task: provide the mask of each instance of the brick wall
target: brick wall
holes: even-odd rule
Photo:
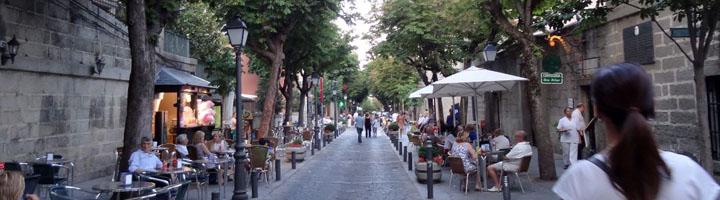
[[[548,121],[547,126],[555,145],[556,152],[560,152],[557,134],[553,126],[563,116],[562,109],[568,106],[568,98],[572,98],[575,103],[589,103],[585,86],[589,86],[593,74],[598,68],[625,62],[624,58],[622,29],[649,21],[640,18],[638,14],[631,9],[620,8],[608,17],[610,21],[603,26],[574,35],[568,33],[564,38],[570,45],[566,50],[560,45],[549,47],[548,42],[542,37],[538,37],[538,43],[544,47],[546,53],[561,56],[564,85],[543,85],[543,91],[547,97]],[[686,152],[698,155],[700,142],[698,138],[700,131],[697,125],[692,65],[669,38],[662,34],[661,30],[653,22],[654,63],[642,66],[653,79],[656,105],[656,118],[651,121],[658,141],[662,149],[678,152]],[[501,116],[503,124],[502,128],[508,131],[530,125],[525,116],[530,114],[523,110],[516,112],[514,105],[522,104],[525,98],[520,98],[520,90],[515,89],[503,93],[502,110]],[[511,49],[499,54],[494,69],[519,75],[517,64],[518,52]],[[705,76],[718,75],[718,48],[711,48],[706,64]],[[686,27],[684,23],[674,22],[669,12],[663,12],[658,19],[664,29]],[[600,150],[605,147],[605,143],[603,127],[597,126],[597,143]],[[689,39],[684,38],[677,41],[689,52]],[[586,110],[585,117],[586,121],[591,119]],[[714,46],[719,45],[715,36]]]
[[[127,31],[125,25],[86,0],[24,0],[20,1],[1,1],[0,6],[0,38],[8,40],[15,34],[21,44],[14,64],[8,64],[0,67],[0,160],[5,161],[13,160],[28,161],[33,153],[55,152],[75,161],[76,182],[103,176],[110,175],[114,164],[114,149],[122,145],[123,131],[125,119],[128,79],[130,71],[130,55],[128,46]],[[101,74],[92,74],[90,70],[98,55],[107,64]]]

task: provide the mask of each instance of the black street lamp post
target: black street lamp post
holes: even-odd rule
[[[336,82],[333,82],[333,88],[332,92],[333,96],[333,102],[334,108],[333,106],[334,112],[334,119],[335,129],[334,134],[336,138],[338,135],[338,108],[339,108],[337,104],[337,87]]]
[[[242,66],[242,57],[241,59],[242,49],[246,42],[248,34],[247,27],[240,17],[238,16],[226,25],[225,29],[229,38],[231,45],[235,48],[236,60],[236,83],[235,92],[236,112],[239,117],[236,117],[237,131],[235,138],[236,141],[234,146],[235,150],[234,156],[235,160],[234,190],[232,198],[234,200],[244,200],[248,199],[246,188],[247,181],[247,173],[245,170],[245,165],[243,161],[246,159],[244,138],[242,118],[243,109],[242,100],[242,88],[241,84]]]
[[[320,130],[319,131],[318,115],[320,115],[319,104],[319,98],[318,89],[316,88],[321,87],[318,85],[319,79],[319,75],[315,72],[312,76],[311,80],[314,85],[315,85],[314,92],[315,96],[314,101],[315,112],[313,116],[314,126],[315,148],[319,150],[321,145],[320,143],[321,141],[319,134]]]

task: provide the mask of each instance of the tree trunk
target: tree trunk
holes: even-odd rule
[[[257,138],[261,138],[265,136],[271,128],[271,124],[275,111],[275,106],[276,96],[278,92],[277,85],[278,79],[279,70],[282,64],[282,61],[284,56],[282,50],[282,43],[276,42],[281,44],[278,46],[277,51],[274,52],[275,57],[271,59],[271,66],[270,73],[268,81],[268,88],[266,92],[266,95],[263,108],[262,116],[258,133]]]
[[[293,91],[294,87],[292,77],[293,79],[293,73],[289,72],[291,71],[286,70],[285,75],[285,81],[284,86],[285,92],[284,90],[283,95],[285,99],[285,114],[283,122],[283,125],[290,121],[291,121],[292,107],[291,108],[293,97]]]
[[[128,160],[130,155],[139,147],[140,139],[144,136],[149,137],[152,131],[151,126],[153,113],[154,85],[155,68],[153,64],[153,59],[154,53],[153,46],[149,43],[146,23],[145,6],[144,0],[129,0],[127,6],[127,16],[131,56],[131,71],[128,90],[126,118],[123,141],[123,152],[120,164],[120,171],[126,171],[129,165]]]
[[[701,130],[699,135],[701,152],[700,159],[701,164],[708,172],[712,172],[712,153],[710,140],[709,123],[709,118],[707,96],[706,81],[704,71],[704,59],[700,60],[696,59],[696,63],[693,65],[694,75],[696,106],[698,121],[698,125]]]
[[[551,138],[549,133],[548,126],[547,112],[541,87],[539,78],[538,65],[537,60],[534,56],[533,48],[524,45],[520,64],[521,72],[524,77],[528,78],[526,91],[531,115],[532,129],[531,133],[536,140],[538,152],[538,165],[540,173],[540,178],[544,180],[552,180],[557,178],[556,172]]]
[[[301,92],[299,97],[300,99],[300,101],[298,109],[299,116],[298,117],[298,126],[304,126],[304,124],[305,124],[303,119],[305,116],[305,112],[304,105],[306,102],[307,91],[303,92],[303,90],[300,90],[300,93]]]

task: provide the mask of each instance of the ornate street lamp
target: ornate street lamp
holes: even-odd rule
[[[483,53],[484,57],[487,62],[491,62],[495,61],[495,60],[497,53],[498,50],[497,49],[493,44],[489,43],[488,43],[486,47],[483,49]]]
[[[314,90],[315,97],[314,100],[315,110],[314,108],[313,118],[314,122],[315,144],[316,146],[313,148],[320,149],[320,140],[319,135],[320,129],[318,121],[318,115],[320,114],[319,107],[319,100],[318,89],[316,89],[320,86],[318,84],[319,80],[319,76],[317,73],[313,73],[311,77],[312,84],[315,85]]]
[[[235,161],[234,190],[232,198],[234,200],[245,200],[249,198],[246,192],[247,175],[245,168],[245,163],[243,162],[246,158],[245,151],[245,143],[243,130],[242,115],[243,111],[242,98],[241,73],[242,75],[242,57],[241,59],[242,49],[245,45],[247,39],[248,33],[247,27],[240,17],[238,16],[226,25],[225,30],[226,31],[231,45],[235,48],[236,60],[236,83],[235,92],[236,112],[238,116],[236,119],[237,129],[236,127],[237,132],[235,138],[235,151],[234,155]]]
[[[19,47],[20,43],[19,43],[16,38],[14,34],[13,37],[10,41],[6,43],[5,41],[1,40],[0,41],[0,65],[5,65],[9,59],[10,60],[14,63],[14,59],[18,52]]]

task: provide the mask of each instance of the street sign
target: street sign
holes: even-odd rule
[[[563,84],[563,74],[560,72],[554,73],[542,72],[541,75],[541,84]]]

